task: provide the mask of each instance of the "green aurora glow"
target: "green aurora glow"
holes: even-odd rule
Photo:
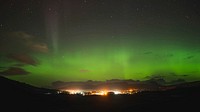
[[[14,76],[11,78],[38,85],[45,85],[57,80],[68,81],[77,81],[96,80],[119,79],[127,79],[142,80],[146,80],[148,76],[155,75],[164,75],[166,80],[171,80],[181,78],[189,81],[194,80],[200,80],[200,55],[199,46],[195,47],[194,42],[192,47],[186,46],[187,42],[171,41],[169,39],[162,41],[163,40],[153,41],[149,41],[143,42],[143,40],[132,39],[126,38],[115,37],[115,39],[104,41],[99,39],[96,41],[93,39],[80,45],[68,45],[71,47],[67,47],[59,46],[63,48],[58,53],[54,53],[40,54],[33,54],[34,58],[35,56],[40,63],[36,66],[26,66],[23,68],[31,73],[27,76]],[[175,73],[175,76],[170,75]]]
[[[197,0],[167,0],[163,1],[159,0],[73,0],[35,1],[31,0],[22,0],[22,2],[8,1],[2,3],[0,23],[0,73],[9,78],[38,86],[49,86],[52,82],[59,81],[77,81],[98,80],[121,79],[148,80],[155,76],[160,76],[168,81],[179,79],[183,79],[187,81],[191,81],[200,80],[200,20],[200,12]],[[13,67],[17,67],[12,71],[8,69]],[[9,57],[11,53],[14,57]],[[15,54],[22,54],[17,56]],[[6,35],[3,33],[9,33]]]

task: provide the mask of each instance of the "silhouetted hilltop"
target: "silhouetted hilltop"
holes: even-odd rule
[[[46,95],[46,93],[54,93],[57,91],[55,90],[35,87],[27,84],[16,81],[3,77],[0,76],[0,94],[1,106],[0,111],[8,112],[12,111],[31,112],[36,112],[45,111],[48,106],[49,105],[47,105],[49,101],[52,102],[50,96]]]
[[[25,94],[23,93],[30,94],[39,94],[52,93],[56,93],[56,90],[51,89],[41,88],[35,87],[28,84],[12,80],[9,79],[4,77],[0,76],[0,87],[1,91],[0,94],[5,94],[3,93],[7,94],[20,93]]]
[[[54,92],[57,90],[51,90],[42,88],[38,88],[27,84],[16,81],[11,80],[0,76],[0,98],[2,103],[1,106],[0,111],[11,112],[9,111],[32,112],[90,112],[94,111],[97,112],[107,112],[111,111],[116,112],[166,112],[182,111],[195,111],[199,109],[198,107],[200,99],[200,82],[193,82],[176,85],[172,85],[176,88],[168,89],[161,91],[145,91],[132,95],[120,95],[98,96],[83,96],[77,95],[45,94],[50,92]]]

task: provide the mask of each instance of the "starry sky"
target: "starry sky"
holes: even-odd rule
[[[103,81],[111,79],[120,79],[147,80],[155,77],[159,77],[169,81],[179,79],[183,79],[187,81],[191,81],[200,80],[200,4],[199,0],[1,0],[0,6],[0,74],[9,78],[37,86],[47,86],[56,81],[85,81],[90,80]]]

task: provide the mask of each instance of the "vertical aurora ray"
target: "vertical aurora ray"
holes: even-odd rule
[[[117,79],[127,79],[142,80],[146,80],[146,77],[158,74],[164,75],[167,80],[174,80],[174,78],[180,78],[184,79],[188,81],[199,80],[200,78],[199,73],[200,75],[200,54],[197,49],[186,48],[183,46],[176,44],[172,46],[168,43],[159,43],[161,44],[151,46],[149,42],[143,43],[143,46],[136,44],[140,41],[138,41],[134,44],[131,44],[135,42],[126,41],[124,42],[120,42],[120,47],[118,43],[108,46],[101,46],[97,43],[92,47],[82,48],[77,48],[72,51],[67,48],[64,48],[57,53],[57,55],[48,54],[44,55],[36,55],[41,63],[37,66],[27,66],[25,70],[31,71],[30,76],[42,76],[44,80],[47,77],[49,83],[55,80],[72,81],[100,80]],[[174,76],[170,75],[174,74]]]
[[[10,78],[39,86],[44,85],[49,85],[53,82],[58,80],[65,81],[75,81],[98,80],[119,79],[147,80],[153,76],[161,75],[168,80],[182,79],[189,81],[200,80],[200,32],[200,18],[197,0],[185,0],[181,1],[177,0],[156,1],[154,2],[146,0],[118,0],[114,1],[110,0],[89,0],[86,2],[83,0],[56,0],[52,1],[46,0],[42,1],[24,0],[23,3],[10,1],[2,3],[1,11],[2,15],[0,23],[0,70],[2,73],[11,67],[17,67],[30,73],[26,75],[13,74],[15,76],[7,76]],[[31,64],[22,59],[10,59],[7,55],[14,54],[25,54],[25,57],[35,63]],[[8,33],[7,35],[1,34],[1,32]],[[21,31],[21,33],[12,33],[17,31]],[[31,38],[25,38],[28,34]],[[12,36],[7,38],[8,35]]]
[[[44,12],[45,14],[46,30],[46,34],[49,39],[50,37],[51,43],[49,44],[51,44],[53,51],[55,54],[58,53],[58,44],[59,38],[58,40],[59,34],[59,14],[57,5],[53,2],[49,3],[46,7]]]

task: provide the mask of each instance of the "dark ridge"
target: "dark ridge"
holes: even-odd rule
[[[140,92],[136,94],[132,95],[114,95],[111,93],[107,96],[85,96],[75,95],[53,94],[57,90],[52,90],[41,88],[34,87],[27,84],[15,81],[2,77],[0,77],[0,87],[1,91],[0,92],[1,106],[0,111],[5,112],[15,111],[24,112],[93,112],[91,111],[100,112],[111,112],[109,111],[118,112],[172,112],[176,111],[181,112],[188,111],[186,112],[191,112],[199,110],[200,92],[200,82],[195,82],[187,83],[176,85],[176,88],[168,90],[162,91],[152,91]],[[52,94],[45,94],[50,93]]]
[[[56,93],[57,90],[42,88],[35,87],[25,83],[20,82],[13,80],[11,80],[5,77],[0,76],[0,87],[2,91],[1,93],[2,95],[5,91],[7,95],[8,94],[12,94],[13,92],[20,93],[35,94],[42,94],[50,92],[52,93]]]

